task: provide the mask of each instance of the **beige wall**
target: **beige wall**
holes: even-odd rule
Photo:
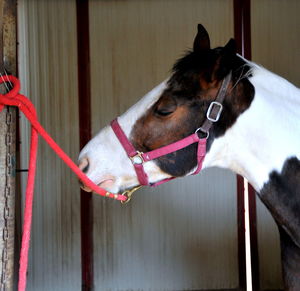
[[[233,173],[212,169],[198,176],[181,179],[155,189],[146,189],[138,192],[132,203],[124,207],[115,202],[94,196],[95,281],[97,290],[165,290],[235,288],[238,284],[236,208],[236,179]],[[224,45],[233,34],[233,1],[215,0],[138,0],[118,1],[90,0],[90,23],[92,86],[92,120],[94,133],[133,104],[148,91],[168,76],[172,64],[186,49],[191,47],[197,23],[203,23],[211,35],[212,46]],[[18,8],[19,52],[19,73],[24,94],[29,96],[37,107],[40,121],[71,157],[76,160],[79,150],[77,92],[77,57],[75,1],[19,0]],[[81,290],[80,252],[80,209],[78,184],[74,175],[62,164],[45,143],[40,141],[30,257],[28,290]],[[252,52],[253,60],[299,85],[299,45],[298,21],[299,0],[252,0]],[[261,286],[265,289],[278,289],[281,285],[278,235],[274,222],[262,204],[258,201],[258,232]],[[22,168],[26,168],[29,128],[27,122],[21,122],[22,146]],[[22,173],[24,186],[26,176]]]
[[[19,64],[19,74],[22,86],[22,92],[32,100],[36,107],[40,122],[52,136],[75,161],[79,152],[77,93],[77,67],[76,18],[75,1],[19,0],[18,4]],[[31,243],[27,290],[33,291],[54,290],[80,290],[81,286],[80,253],[80,220],[79,187],[75,177],[44,142],[40,140],[39,147]],[[22,119],[21,127],[22,157],[22,168],[27,168],[27,155],[29,131],[28,124]],[[26,174],[22,174],[24,189]]]
[[[94,196],[95,278],[96,290],[146,290],[150,289],[163,290],[213,288],[233,288],[238,286],[237,263],[236,188],[235,176],[231,173],[214,169],[196,177],[192,177],[153,189],[141,191],[132,204],[125,206]],[[165,79],[174,61],[186,49],[191,47],[197,23],[202,22],[213,35],[212,46],[224,44],[232,35],[232,2],[213,1],[177,1],[91,1],[91,45],[93,112],[92,120],[94,133],[115,116],[121,113],[155,85]],[[23,87],[22,92],[30,97],[36,106],[41,122],[59,144],[76,160],[79,149],[78,127],[75,1],[31,1],[20,0],[18,5],[19,21],[19,73]],[[75,176],[62,164],[45,143],[41,141],[39,150],[28,283],[28,290],[79,290],[81,283],[80,258],[80,214],[78,185]],[[26,169],[29,127],[25,121],[21,123],[22,148],[22,167]],[[218,23],[211,19],[210,12],[214,10]],[[23,189],[26,182],[23,176]]]
[[[178,180],[154,189],[143,189],[138,192],[131,203],[125,206],[94,196],[95,282],[98,290],[192,290],[226,288],[236,288],[238,284],[236,204],[236,177],[231,172],[212,169],[197,176]],[[232,1],[214,1],[160,0],[98,1],[90,1],[91,74],[92,78],[92,120],[94,133],[141,98],[148,91],[167,77],[174,62],[186,49],[191,48],[196,31],[196,27],[199,22],[205,25],[212,36],[212,46],[224,45],[233,35],[233,13]]]
[[[300,86],[300,52],[299,48],[300,44],[300,40],[299,36],[300,30],[300,17],[299,19],[300,3],[298,0],[252,0],[251,20],[252,24],[252,59],[270,70],[286,78],[298,86]],[[258,222],[257,226],[258,232],[259,256],[261,285],[262,289],[277,289],[282,287],[281,278],[280,248],[279,243],[279,236],[277,228],[273,219],[262,203],[258,199],[257,206],[257,212]]]

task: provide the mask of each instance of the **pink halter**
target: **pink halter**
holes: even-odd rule
[[[168,178],[158,182],[151,184],[145,171],[143,165],[144,163],[184,148],[194,143],[198,143],[197,154],[197,167],[193,174],[194,175],[199,173],[202,168],[203,161],[206,154],[206,142],[209,135],[209,131],[213,123],[217,122],[219,120],[223,107],[222,103],[224,99],[231,77],[231,71],[224,79],[215,100],[210,105],[207,111],[206,118],[202,126],[195,131],[196,132],[178,141],[151,151],[145,153],[137,151],[129,140],[120,126],[117,119],[115,119],[111,122],[111,126],[114,132],[130,159],[135,169],[140,185],[152,186],[153,187],[162,184],[175,178],[175,177]],[[198,130],[207,134],[206,138],[198,138]]]
[[[205,156],[206,152],[206,138],[202,139],[199,138],[197,132],[185,138],[166,146],[144,153],[137,151],[128,139],[116,119],[111,122],[111,126],[113,130],[126,152],[128,156],[131,160],[135,169],[140,185],[156,186],[175,178],[175,177],[165,179],[159,182],[152,184],[149,183],[148,177],[144,170],[143,163],[147,162],[168,154],[176,151],[186,147],[194,143],[198,142],[197,158],[198,162],[198,166],[194,174],[198,173],[202,167],[202,162]]]

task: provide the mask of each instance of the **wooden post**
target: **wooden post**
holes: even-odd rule
[[[15,205],[16,151],[16,109],[11,107],[9,108],[5,107],[0,114],[0,290],[13,290],[14,247],[14,233]],[[16,0],[0,0],[0,74],[16,74]],[[2,85],[0,89],[2,94],[6,92],[6,86]]]
[[[251,0],[234,0],[234,35],[237,45],[237,52],[249,60],[251,60]],[[252,286],[254,291],[259,290],[259,272],[258,249],[256,221],[256,193],[252,186],[248,183],[248,201],[249,205],[250,231],[251,262],[252,274]],[[246,266],[245,247],[245,231],[244,227],[245,223],[244,212],[244,179],[239,175],[237,179],[238,183],[238,222],[239,226],[238,230],[239,242],[239,254],[240,282],[242,290],[246,290],[246,271],[245,264]]]
[[[89,21],[89,0],[76,0],[77,20],[77,33],[78,69],[78,79],[80,80],[78,84],[79,102],[79,116],[80,138],[80,151],[91,138],[91,90],[90,67],[90,58]],[[82,291],[87,291],[94,290],[93,250],[93,193],[87,193],[81,190],[81,257],[82,279]]]

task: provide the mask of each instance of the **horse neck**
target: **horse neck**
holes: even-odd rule
[[[300,90],[286,80],[266,70],[255,65],[252,72],[253,76],[249,79],[255,89],[255,95],[251,105],[246,111],[239,116],[236,122],[231,128],[227,130],[225,135],[215,140],[207,157],[204,162],[204,166],[217,166],[231,169],[235,172],[242,175],[247,178],[258,192],[269,179],[269,174],[274,170],[280,172],[286,159],[292,156],[297,156],[300,160],[300,118],[299,114],[300,110]]]

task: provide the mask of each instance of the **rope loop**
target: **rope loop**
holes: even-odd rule
[[[10,91],[5,94],[0,94],[1,95],[2,95],[5,97],[12,98],[16,97],[19,93],[20,89],[20,81],[15,77],[11,75],[1,75],[0,81],[0,85],[6,83],[6,82],[14,86],[10,90]]]

